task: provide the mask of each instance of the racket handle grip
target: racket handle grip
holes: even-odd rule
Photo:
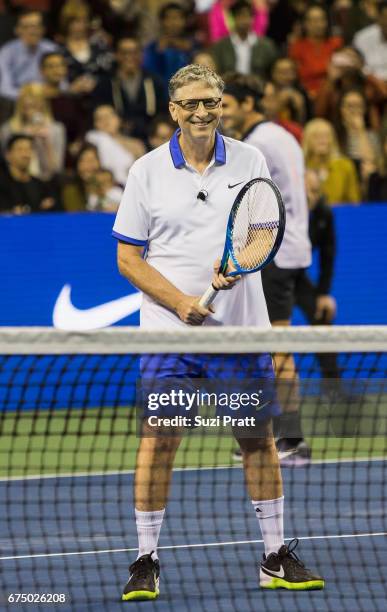
[[[213,284],[211,284],[201,298],[199,302],[200,306],[207,308],[214,300],[218,293],[218,290],[214,289],[212,285]]]

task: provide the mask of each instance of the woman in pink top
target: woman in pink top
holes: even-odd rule
[[[233,28],[232,18],[228,10],[235,0],[217,0],[211,9],[209,13],[208,21],[209,25],[209,38],[211,43],[229,35]],[[252,0],[255,11],[253,30],[257,35],[265,35],[268,25],[268,15],[267,0]]]

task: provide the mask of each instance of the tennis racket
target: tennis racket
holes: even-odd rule
[[[225,275],[229,263],[234,268],[227,276],[245,275],[259,271],[273,260],[281,244],[284,235],[286,214],[285,209],[279,189],[271,180],[264,178],[256,178],[249,181],[239,192],[232,207],[229,217],[226,233],[225,245],[220,267],[220,272]],[[213,302],[219,290],[214,288],[212,283],[199,301],[200,305],[206,308]]]

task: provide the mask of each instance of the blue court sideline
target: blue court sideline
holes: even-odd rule
[[[383,489],[386,475],[386,463],[381,460],[369,462],[320,463],[306,468],[284,469],[286,504],[286,537],[303,537],[297,550],[305,563],[318,570],[328,582],[325,591],[305,593],[265,592],[257,588],[256,566],[263,549],[257,522],[245,492],[241,468],[175,471],[170,502],[161,534],[159,554],[162,566],[161,596],[156,603],[120,603],[120,592],[127,578],[128,561],[135,559],[135,551],[136,543],[135,526],[132,517],[132,474],[123,474],[0,481],[0,498],[4,501],[0,527],[0,610],[118,611],[181,612],[217,611],[222,612],[294,612],[385,611],[387,598],[386,511]],[[65,593],[68,604],[7,605],[7,594],[18,593]]]

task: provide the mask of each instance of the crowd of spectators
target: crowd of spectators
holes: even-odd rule
[[[307,167],[317,176],[328,204],[387,201],[387,2],[383,0],[333,0],[310,3],[304,0],[87,0],[0,0],[0,212],[10,214],[65,210],[113,211],[117,208],[130,166],[144,153],[170,140],[175,127],[168,114],[168,81],[172,74],[187,63],[201,63],[223,74],[230,71],[258,75],[265,83],[262,104],[266,117],[290,131],[303,147]]]

